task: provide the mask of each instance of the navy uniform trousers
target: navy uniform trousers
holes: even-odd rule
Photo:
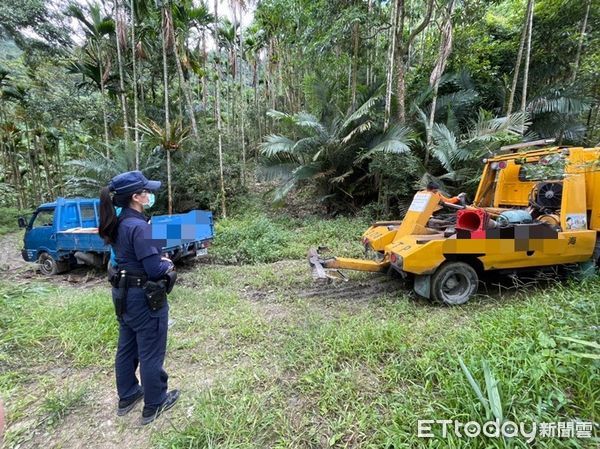
[[[117,391],[120,399],[129,399],[140,391],[140,384],[136,376],[136,370],[139,364],[145,406],[154,408],[160,406],[166,398],[168,376],[163,367],[166,350],[168,323],[168,303],[158,311],[151,311],[146,302],[145,294],[141,288],[128,288],[125,313],[119,319],[119,338],[115,364]],[[113,296],[117,291],[113,287]]]

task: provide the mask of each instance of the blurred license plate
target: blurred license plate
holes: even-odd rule
[[[198,249],[195,257],[204,256],[208,254],[208,249],[206,248],[202,248],[204,249]]]

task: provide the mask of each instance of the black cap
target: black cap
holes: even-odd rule
[[[158,181],[149,180],[143,175],[141,171],[130,171],[117,175],[110,181],[109,188],[111,191],[118,195],[133,193],[144,189],[154,191],[160,188],[162,182]]]

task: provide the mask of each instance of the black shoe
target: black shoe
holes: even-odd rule
[[[133,409],[134,407],[144,396],[143,390],[140,389],[136,394],[125,400],[123,399],[119,400],[118,408],[117,413],[118,416],[123,416]]]
[[[159,407],[155,408],[149,408],[145,406],[144,407],[142,415],[142,425],[147,425],[153,421],[165,411],[171,408],[177,401],[180,395],[179,390],[175,390],[169,391],[165,400]]]

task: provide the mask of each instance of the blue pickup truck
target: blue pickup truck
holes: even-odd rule
[[[46,203],[39,206],[28,221],[23,217],[19,218],[19,227],[25,229],[22,257],[26,261],[39,263],[40,271],[46,275],[58,274],[78,265],[106,266],[110,258],[110,246],[105,244],[97,232],[99,221],[99,199],[77,198],[59,198],[54,202]],[[195,210],[184,214],[153,216],[151,221],[154,239],[155,231],[161,234],[158,238],[164,239],[166,244],[163,248],[163,254],[168,255],[173,261],[204,255],[214,236],[212,212]]]

